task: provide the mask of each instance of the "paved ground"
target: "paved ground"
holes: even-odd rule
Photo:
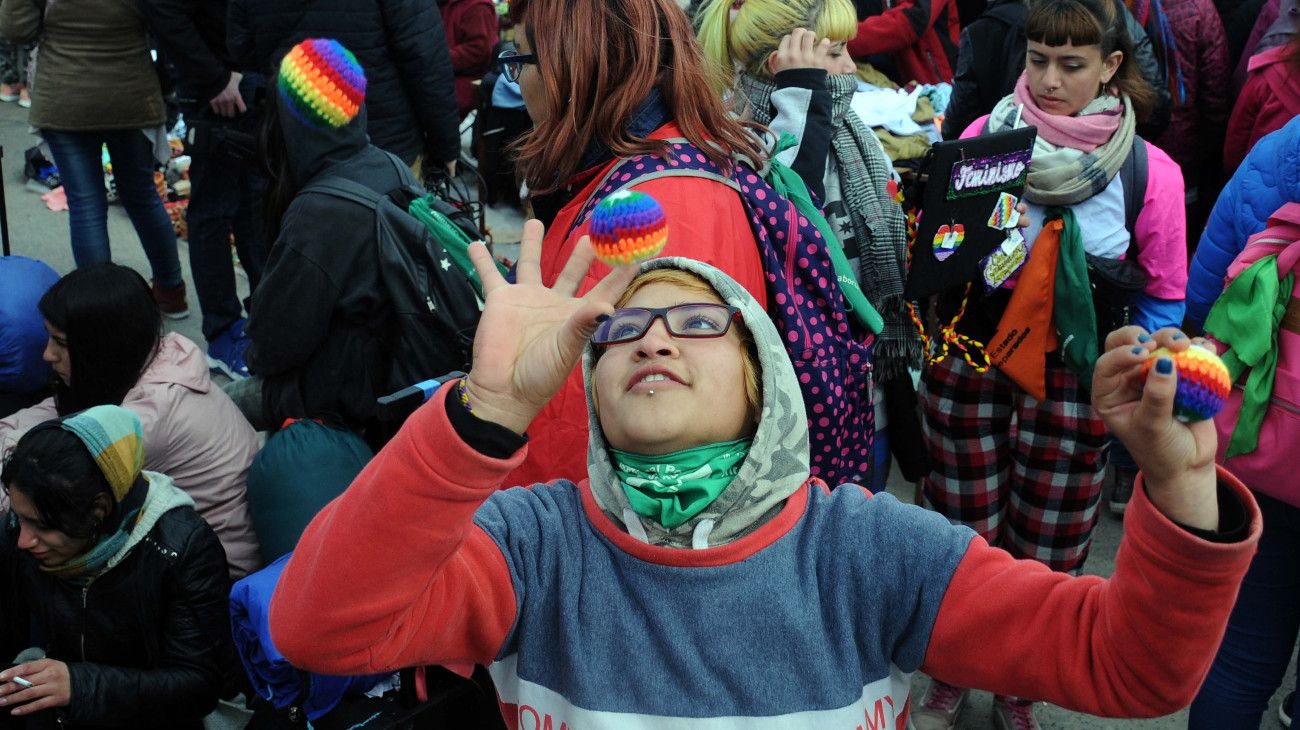
[[[21,175],[23,151],[36,142],[28,133],[25,111],[12,104],[0,104],[0,145],[4,150],[3,177],[14,253],[44,260],[62,274],[73,268],[67,229],[66,214],[47,211],[38,195],[26,189]],[[1171,730],[1186,726],[1186,713],[1146,721],[1118,721],[1095,718],[1050,707],[1041,707],[1039,714],[1043,727],[1056,730],[1073,729],[1114,728],[1125,730]],[[148,276],[148,266],[125,213],[119,206],[110,210],[110,231],[115,261],[135,268]],[[1099,524],[1087,572],[1106,576],[1113,570],[1115,552],[1122,534],[1122,522],[1105,512]],[[517,248],[508,244],[519,241],[519,215],[507,210],[489,210],[489,224],[503,254],[513,257]],[[960,726],[964,730],[990,727],[991,695],[977,692]],[[197,304],[191,286],[190,303],[192,314],[187,320],[167,323],[169,328],[202,343]],[[911,499],[912,487],[895,476],[890,483],[890,491],[904,499]],[[1275,711],[1280,695],[1274,697],[1262,728],[1278,728]],[[187,247],[181,242],[181,257],[186,279],[190,279]],[[239,726],[235,717],[212,724],[213,728],[231,728]],[[1295,667],[1293,663],[1283,687],[1295,687]],[[927,679],[921,678],[917,690],[922,690]]]

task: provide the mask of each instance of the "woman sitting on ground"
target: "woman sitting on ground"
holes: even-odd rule
[[[809,477],[808,431],[795,374],[772,322],[745,289],[714,267],[671,257],[613,271],[582,298],[572,298],[592,261],[584,242],[549,289],[540,274],[541,225],[526,224],[516,285],[495,273],[485,246],[470,248],[487,294],[470,376],[446,383],[335,502],[316,515],[284,572],[270,608],[276,646],[297,666],[335,674],[363,673],[455,659],[489,663],[504,706],[519,726],[641,727],[851,727],[865,716],[883,728],[905,723],[909,675],[919,669],[950,682],[988,687],[1096,714],[1133,717],[1168,714],[1189,702],[1209,664],[1260,531],[1258,511],[1247,489],[1214,465],[1215,433],[1212,423],[1183,424],[1173,418],[1174,361],[1162,356],[1144,384],[1140,368],[1158,345],[1184,351],[1191,343],[1170,328],[1148,337],[1136,326],[1110,334],[1093,383],[1094,404],[1144,467],[1113,578],[1071,577],[1011,556],[932,512],[860,489],[835,489]],[[527,453],[530,424],[581,357],[590,407],[589,482],[562,480],[499,492],[503,480]],[[382,561],[363,548],[379,537],[391,549]]]
[[[109,262],[76,269],[53,284],[38,305],[50,335],[44,356],[56,373],[55,396],[0,420],[0,459],[8,457],[21,437],[39,423],[98,405],[122,405],[140,417],[145,433],[145,466],[168,476],[195,501],[197,511],[214,528],[224,547],[232,578],[239,578],[261,567],[260,551],[246,502],[246,476],[258,447],[257,436],[227,395],[211,382],[204,352],[190,340],[176,333],[163,333],[160,313],[143,278],[132,269]],[[0,513],[8,504],[0,494]]]
[[[124,407],[105,405],[39,425],[22,437],[0,475],[11,505],[0,529],[0,656],[19,659],[0,674],[0,726],[27,719],[26,729],[127,727],[143,730],[198,730],[238,668],[230,632],[228,598],[230,584],[222,548],[212,530],[193,509],[193,501],[162,474],[144,471],[141,419]]]

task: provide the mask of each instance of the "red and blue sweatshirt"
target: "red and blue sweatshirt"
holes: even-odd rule
[[[370,673],[423,664],[471,661],[490,666],[510,728],[537,728],[842,728],[905,728],[910,679],[918,669],[947,682],[1037,699],[1100,716],[1164,715],[1189,703],[1209,667],[1260,533],[1258,509],[1242,484],[1220,471],[1220,502],[1237,515],[1244,540],[1209,542],[1161,515],[1137,485],[1113,577],[1069,577],[1030,561],[1018,561],[935,514],[849,484],[832,492],[806,476],[806,434],[792,368],[773,355],[775,329],[737,284],[726,290],[714,281],[727,303],[744,303],[743,318],[758,342],[764,403],[754,445],[717,511],[703,513],[680,528],[694,534],[698,548],[665,546],[638,516],[618,508],[618,490],[594,418],[589,480],[498,491],[502,480],[526,455],[522,439],[474,418],[446,388],[415,414],[347,491],[313,519],[284,573],[270,608],[273,642],[296,666],[336,675]],[[731,517],[762,513],[741,530],[723,527]],[[698,540],[704,518],[722,538]],[[795,467],[805,474],[783,489]]]

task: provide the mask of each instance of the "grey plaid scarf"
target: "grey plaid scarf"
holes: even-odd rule
[[[884,328],[875,342],[875,374],[879,381],[908,376],[908,367],[919,367],[921,352],[919,338],[907,315],[903,293],[906,262],[906,219],[901,209],[891,198],[886,187],[891,176],[889,161],[882,152],[872,132],[849,107],[858,82],[854,76],[846,74],[828,76],[828,87],[833,99],[833,125],[832,152],[836,180],[828,181],[823,207],[832,226],[839,231],[852,231],[856,249],[846,247],[845,254],[855,268],[863,292],[884,320]],[[748,100],[753,120],[765,125],[772,121],[771,94],[777,89],[773,83],[741,73],[738,78],[738,89]]]

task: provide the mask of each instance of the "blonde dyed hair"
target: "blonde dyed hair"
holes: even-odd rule
[[[679,269],[661,268],[646,271],[635,278],[615,303],[615,309],[624,307],[637,292],[648,285],[658,283],[672,284],[688,291],[706,294],[717,300],[722,300],[717,291],[705,280],[693,273]],[[752,335],[742,319],[733,324],[742,345],[742,365],[747,403],[752,413],[758,413],[761,404],[760,387],[760,370],[756,344]],[[593,404],[599,409],[597,394],[593,386],[592,391]],[[597,359],[603,354],[603,348],[596,346],[594,351]]]
[[[857,15],[851,0],[744,0],[732,20],[733,0],[710,0],[702,12],[698,38],[714,71],[712,75],[720,93],[732,85],[737,69],[756,78],[771,80],[767,59],[778,48],[781,38],[799,28],[813,29],[819,39],[828,38],[834,43],[851,40],[857,33]]]

